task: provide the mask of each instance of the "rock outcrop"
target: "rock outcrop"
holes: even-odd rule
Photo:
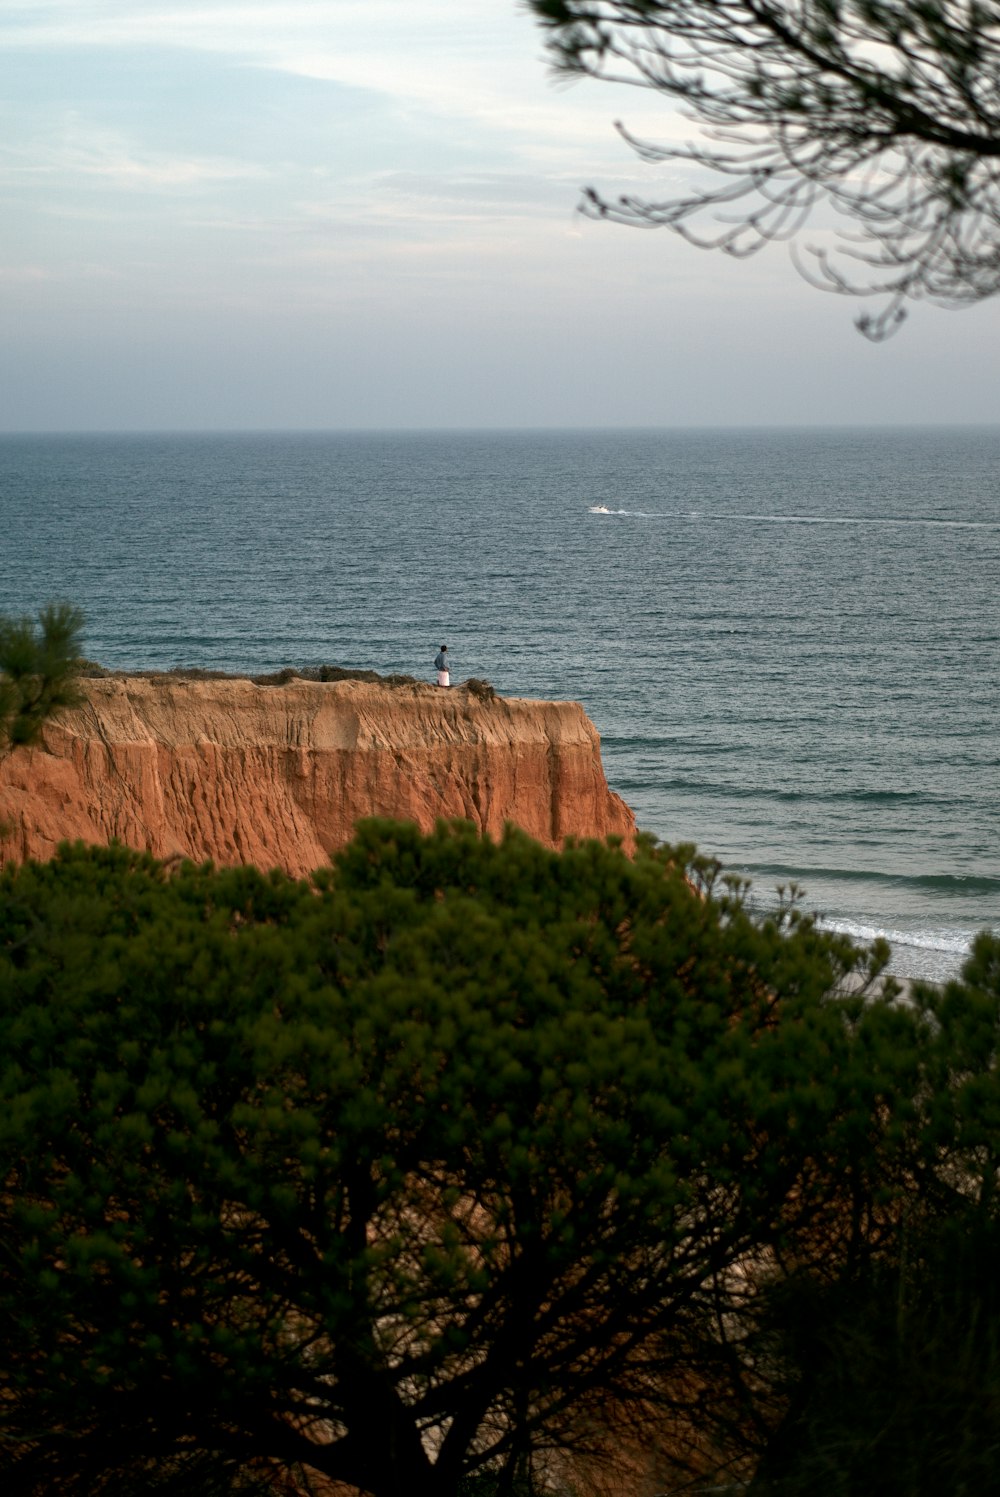
[[[107,844],[112,838],[160,857],[177,855],[224,864],[246,863],[302,875],[325,863],[362,817],[381,816],[412,820],[428,830],[438,817],[470,819],[484,832],[497,836],[509,820],[548,846],[559,847],[567,836],[635,838],[634,816],[604,780],[597,732],[578,703],[499,698],[483,701],[464,689],[295,680],[282,686],[256,685],[246,680],[111,677],[84,681],[84,703],[47,726],[40,746],[17,750],[0,760],[0,860],[49,857],[63,839]]]

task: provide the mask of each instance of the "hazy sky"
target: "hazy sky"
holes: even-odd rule
[[[294,427],[547,426],[864,422],[992,422],[1000,418],[1000,302],[959,314],[919,306],[889,345],[873,347],[854,331],[852,303],[805,287],[780,247],[743,264],[694,249],[668,235],[587,222],[575,212],[581,185],[668,195],[668,177],[637,162],[612,129],[615,117],[654,139],[679,129],[676,118],[656,97],[622,86],[553,84],[537,26],[514,0],[162,0],[0,0],[0,430]]]

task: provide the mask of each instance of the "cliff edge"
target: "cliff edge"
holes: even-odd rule
[[[282,868],[295,876],[311,872],[348,841],[357,820],[376,815],[410,820],[429,830],[437,818],[465,818],[495,836],[509,820],[546,845],[558,848],[567,836],[635,838],[634,815],[605,782],[597,732],[578,703],[502,698],[481,700],[464,689],[295,680],[278,687],[231,679],[205,680],[111,676],[82,682],[84,702],[46,727],[40,746],[12,751],[0,763],[0,861],[49,858],[63,839],[105,844],[112,839],[155,855]]]

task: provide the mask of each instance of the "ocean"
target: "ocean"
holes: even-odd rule
[[[244,673],[325,663],[433,678],[433,655],[447,642],[454,679],[485,677],[503,694],[581,700],[600,731],[608,781],[635,809],[640,826],[667,842],[692,842],[753,883],[754,899],[766,904],[793,881],[826,923],[861,940],[888,936],[896,973],[942,980],[956,973],[976,929],[1000,924],[1000,428],[0,436],[0,612],[33,612],[45,601],[68,598],[86,611],[86,654],[110,668],[215,667]]]

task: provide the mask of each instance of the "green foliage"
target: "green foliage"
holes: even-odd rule
[[[635,860],[591,842],[552,855],[514,831],[495,845],[460,823],[425,837],[409,826],[372,822],[313,884],[253,871],[164,866],[123,849],[64,849],[56,860],[0,874],[0,1343],[0,1469],[6,1493],[153,1491],[198,1455],[221,1488],[283,1471],[296,1492],[310,1471],[378,1495],[520,1490],[531,1477],[566,1484],[566,1461],[615,1453],[630,1428],[674,1470],[755,1461],[795,1382],[792,1347],[759,1322],[764,1286],[809,1275],[853,1282],[890,1253],[909,1181],[922,1172],[945,1186],[979,1136],[962,1132],[968,1067],[963,1059],[951,1109],[925,1106],[926,1080],[945,1066],[946,1034],[937,1013],[873,995],[878,966],[789,908],[759,917],[688,850],[642,846]],[[777,1376],[764,1377],[763,1336]]]
[[[75,686],[83,621],[80,611],[67,604],[51,604],[41,609],[36,624],[30,617],[14,618],[0,615],[0,751],[35,742],[45,721],[63,708],[78,701]]]
[[[997,1276],[1000,1224],[959,1210],[955,1215],[902,1232],[897,1255],[871,1263],[869,1271],[850,1281],[831,1284],[810,1278],[784,1285],[772,1304],[773,1328],[779,1328],[790,1375],[786,1417],[767,1449],[751,1489],[753,1497],[803,1497],[820,1491],[833,1497],[933,1497],[995,1490],[1000,1469],[1000,1286]]]
[[[875,1252],[869,1252],[840,1277],[797,1272],[772,1284],[754,1329],[758,1356],[768,1355],[783,1416],[767,1446],[750,1491],[754,1497],[803,1497],[818,1490],[837,1497],[927,1497],[994,1490],[1000,1473],[1000,1217],[996,1192],[1000,1161],[1000,937],[981,933],[959,983],[915,986],[911,1011],[911,1093],[902,1130],[904,1173]],[[864,1234],[870,1244],[879,1232],[878,1211]]]

